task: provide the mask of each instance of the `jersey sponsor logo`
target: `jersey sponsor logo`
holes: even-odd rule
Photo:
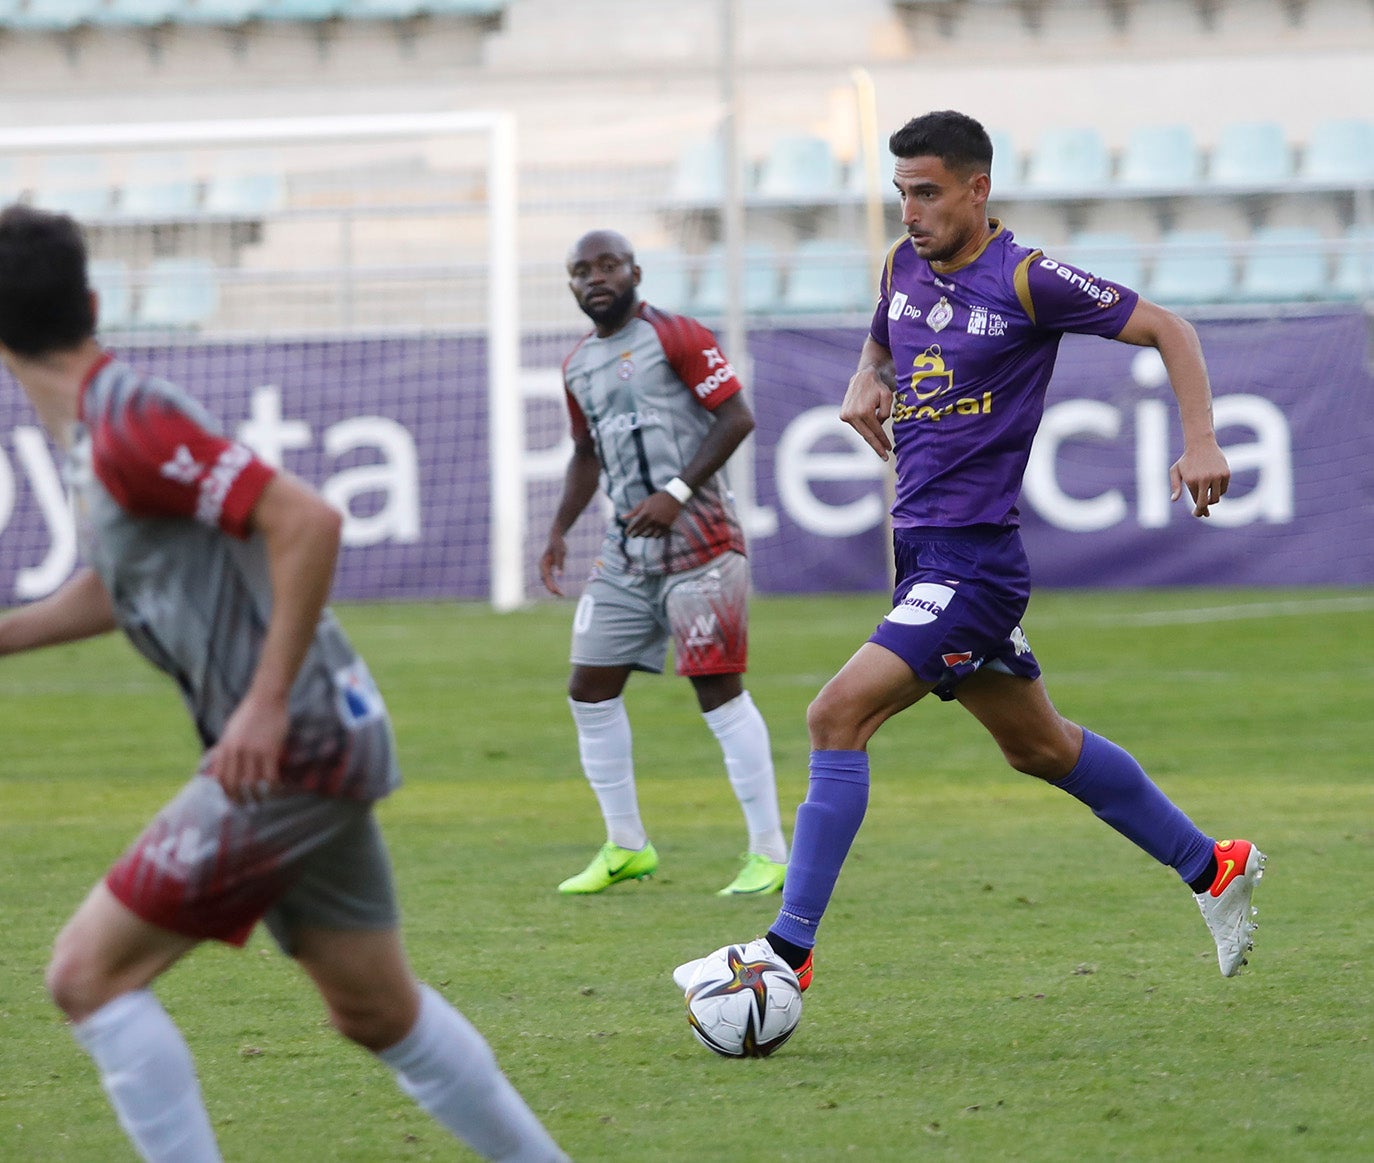
[[[173,457],[161,466],[159,471],[162,476],[188,486],[199,479],[203,470],[201,465],[194,457],[186,445],[182,444],[176,448]]]
[[[952,321],[954,314],[952,307],[945,296],[941,296],[936,305],[929,310],[926,319],[927,325],[934,331],[938,332],[942,330]]]
[[[195,518],[209,525],[217,525],[225,502],[235,482],[252,461],[252,452],[242,444],[231,444],[222,451],[210,471],[201,479]]]
[[[621,435],[653,425],[657,425],[662,421],[659,412],[652,407],[641,410],[634,410],[607,416],[598,422],[597,431],[600,436],[608,436]]]
[[[972,661],[973,655],[971,651],[960,651],[962,652],[946,653],[941,656],[944,663],[947,667],[953,667]]]
[[[711,348],[703,349],[701,353],[706,363],[708,370],[720,367],[728,367],[729,363],[716,346]]]
[[[378,689],[363,660],[359,658],[349,665],[335,672],[336,705],[342,722],[350,729],[381,719],[385,714],[385,707]]]
[[[933,583],[916,583],[886,616],[886,620],[905,625],[921,625],[933,622],[943,614],[955,591],[952,587]]]
[[[1105,309],[1115,305],[1121,298],[1121,293],[1118,288],[1109,284],[1099,284],[1093,276],[1082,273],[1048,258],[1043,258],[1039,264],[1041,268],[1052,272],[1096,301],[1098,307]]]
[[[999,313],[995,312],[984,306],[977,305],[970,308],[970,313],[966,328],[967,333],[971,335],[986,335],[994,337],[1004,336],[1006,332],[1006,321]]]
[[[724,361],[718,369],[707,376],[692,388],[693,393],[700,399],[705,400],[720,386],[736,379],[736,373],[729,361]]]
[[[688,628],[685,640],[685,644],[689,647],[702,647],[714,644],[718,638],[718,620],[714,613],[707,612],[694,615]]]
[[[894,291],[889,303],[888,318],[895,321],[904,318],[919,319],[922,313],[919,308],[909,304],[909,297],[905,292]]]

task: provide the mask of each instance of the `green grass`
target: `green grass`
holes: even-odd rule
[[[1374,782],[1370,778],[1374,600],[1368,592],[1195,592],[1038,594],[1026,626],[1059,708],[1130,749],[1205,830],[1254,837],[1270,855],[1253,966],[1237,980],[1220,979],[1209,937],[1185,888],[1067,797],[1006,769],[991,742],[960,709],[927,701],[887,726],[875,741],[872,804],[823,929],[817,976],[801,1029],[771,1060],[718,1060],[692,1041],[668,973],[679,960],[764,931],[777,901],[715,899],[736,868],[743,825],[686,682],[639,675],[628,690],[645,818],[663,860],[659,876],[588,899],[560,899],[552,886],[585,863],[603,833],[580,772],[564,696],[568,606],[499,617],[471,606],[347,607],[339,612],[389,695],[408,783],[381,811],[400,883],[408,947],[419,972],[469,1014],[555,1137],[579,1160],[957,1160],[1362,1159],[1374,1156],[1370,957],[1374,956]],[[172,688],[115,639],[0,662],[0,921],[0,1160],[132,1161],[94,1075],[43,995],[42,972],[52,938],[81,896],[191,768],[196,744]],[[332,1035],[304,978],[259,935],[243,953],[206,946],[157,987],[191,1044],[226,1158],[237,1163],[469,1158],[402,1096],[376,1061]],[[754,605],[750,689],[770,723],[786,820],[805,791],[805,705],[877,621],[881,597],[763,600]]]

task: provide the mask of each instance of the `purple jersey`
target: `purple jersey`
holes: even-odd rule
[[[1018,524],[1017,498],[1063,332],[1116,336],[1124,327],[1139,300],[1136,293],[1021,246],[997,220],[991,219],[992,234],[974,258],[957,269],[936,271],[906,237],[889,251],[881,279],[879,303],[869,331],[873,339],[892,353],[897,380],[891,421],[898,474],[892,522],[896,528]]]
[[[139,652],[176,681],[205,748],[213,746],[251,682],[270,615],[272,592],[262,537],[251,530],[251,512],[275,472],[243,446],[220,435],[213,420],[197,403],[169,382],[145,377],[107,356],[92,369],[81,396],[79,423],[66,464],[84,557],[99,575],[112,600],[119,625]],[[327,609],[290,694],[290,730],[282,758],[282,780],[288,789],[361,800],[379,799],[399,782],[388,716],[369,674]]]

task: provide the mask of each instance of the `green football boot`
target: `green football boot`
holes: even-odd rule
[[[716,895],[724,897],[740,895],[765,895],[780,892],[784,884],[786,865],[776,862],[761,854],[751,853],[745,855],[742,869],[733,881],[723,889],[718,891]]]
[[[607,841],[599,850],[587,867],[580,873],[563,881],[558,887],[559,892],[565,894],[592,894],[601,892],[612,885],[627,880],[639,880],[651,877],[658,867],[658,857],[653,845],[649,842],[640,850],[625,849]]]

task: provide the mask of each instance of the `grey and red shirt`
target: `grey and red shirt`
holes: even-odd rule
[[[96,570],[113,601],[117,622],[138,651],[176,681],[205,748],[213,746],[251,683],[270,616],[272,593],[263,538],[251,531],[250,514],[275,472],[244,445],[225,438],[207,412],[179,388],[106,356],[92,370],[82,390],[77,429],[65,463],[84,559]],[[367,800],[382,797],[399,783],[388,715],[373,681],[331,613],[326,609],[290,695],[290,732],[282,758],[282,778],[288,789]]]
[[[692,569],[730,550],[745,552],[744,537],[720,473],[698,486],[665,538],[628,537],[620,517],[682,472],[713,424],[712,410],[741,390],[742,384],[710,332],[693,318],[669,314],[642,302],[625,326],[608,338],[590,334],[581,339],[562,365],[574,437],[591,434],[601,465],[601,484],[615,511],[600,552],[605,567],[636,574],[667,574]]]
[[[1123,329],[1137,303],[1137,293],[1015,243],[1013,235],[993,218],[991,235],[974,259],[955,270],[937,272],[906,237],[889,250],[880,282],[880,299],[869,330],[873,339],[892,353],[897,380],[891,420],[898,480],[892,512],[894,528],[1019,524],[1017,499],[1062,335],[1068,332],[1114,337]]]

